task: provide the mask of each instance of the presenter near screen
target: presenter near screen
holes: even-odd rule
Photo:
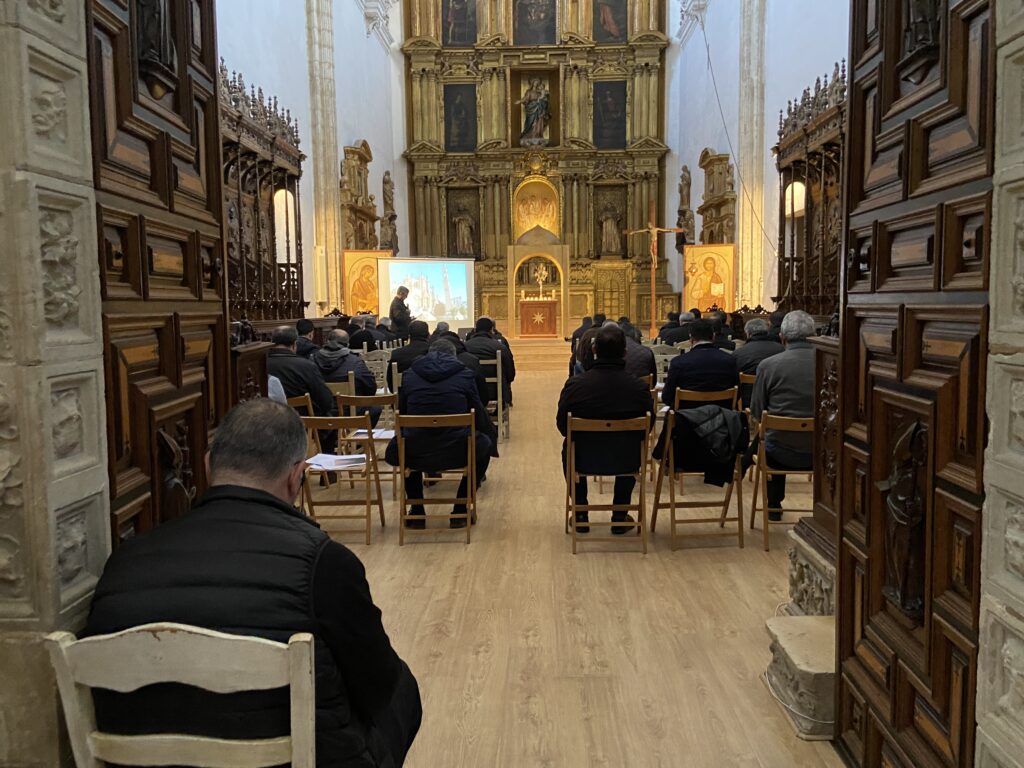
[[[392,331],[402,339],[408,336],[409,325],[413,318],[406,303],[409,293],[408,287],[400,286],[397,290],[394,298],[391,304],[389,314],[392,324]]]

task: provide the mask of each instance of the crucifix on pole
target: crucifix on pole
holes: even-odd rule
[[[648,226],[644,228],[635,230],[626,230],[625,234],[629,236],[646,234],[649,238],[650,255],[651,259],[650,284],[650,338],[654,339],[657,335],[656,320],[656,276],[658,261],[658,239],[660,235],[667,233],[678,233],[687,231],[679,228],[661,228],[656,226],[656,202],[652,199],[649,206]]]

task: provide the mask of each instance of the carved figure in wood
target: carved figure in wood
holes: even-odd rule
[[[136,0],[137,46],[140,71],[150,92],[155,98],[160,99],[168,92],[175,89],[177,85],[177,55],[173,35],[173,25],[167,0]]]
[[[679,210],[685,210],[691,208],[691,193],[692,179],[691,172],[688,165],[683,165],[681,171],[681,176],[679,186],[680,201],[679,206]]]
[[[600,221],[601,225],[602,239],[602,255],[618,255],[622,253],[622,237],[620,225],[621,220],[621,216],[612,206],[607,206],[602,213]]]
[[[390,170],[384,172],[382,184],[382,192],[383,210],[385,217],[395,213],[395,187]]]
[[[878,482],[878,488],[886,495],[885,546],[886,550],[884,596],[897,606],[902,613],[915,620],[920,620],[923,611],[925,553],[924,530],[926,503],[922,488],[928,457],[927,428],[919,421],[915,421],[900,436],[892,453],[892,467],[888,479]]]
[[[453,218],[453,222],[456,234],[454,246],[454,254],[458,256],[475,256],[475,223],[470,213],[464,209],[460,209]]]

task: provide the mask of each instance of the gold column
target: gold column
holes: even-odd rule
[[[426,218],[423,214],[426,210],[425,180],[419,176],[414,182],[415,210],[415,232],[414,255],[422,255],[426,253],[428,240],[427,235],[427,223]]]

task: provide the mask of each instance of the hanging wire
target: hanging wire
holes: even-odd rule
[[[769,247],[777,259],[778,250],[765,228],[761,219],[756,213],[752,199],[739,169],[740,165],[732,143],[719,91],[712,61],[710,48],[703,19],[698,17],[698,21],[706,48],[707,64],[710,74],[717,104],[729,148],[730,155],[733,160],[735,172],[739,180],[741,190],[750,207],[750,212],[758,225]]]

